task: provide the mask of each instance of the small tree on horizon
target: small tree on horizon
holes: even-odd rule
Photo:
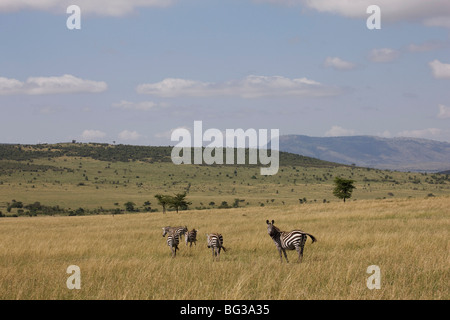
[[[179,210],[179,209],[186,210],[191,203],[191,202],[186,201],[186,191],[185,193],[181,193],[177,194],[173,197],[167,196],[170,197],[169,206],[176,209],[177,214]]]
[[[335,187],[333,191],[333,195],[340,199],[343,199],[345,203],[345,200],[351,197],[353,190],[353,189],[357,188],[352,184],[356,181],[349,179],[344,179],[340,177],[335,177],[334,181]]]
[[[171,203],[171,199],[172,197],[165,195],[160,194],[156,194],[155,197],[158,201],[158,205],[159,203],[163,208],[163,213],[164,215],[166,211],[166,207]]]
[[[124,205],[126,209],[126,211],[130,212],[134,212],[135,210],[135,203],[134,203],[130,201],[129,201],[124,204]]]

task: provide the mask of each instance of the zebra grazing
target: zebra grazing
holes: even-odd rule
[[[174,227],[167,226],[163,228],[163,232],[162,236],[165,237],[165,235],[171,232],[175,232],[178,236],[180,239],[188,230],[187,226],[183,227],[182,226]]]
[[[167,244],[170,248],[172,252],[172,257],[173,259],[176,255],[176,251],[180,249],[178,248],[179,240],[179,236],[175,231],[174,233],[173,231],[168,233],[167,242]]]
[[[214,262],[216,256],[218,261],[220,258],[220,252],[222,248],[226,253],[226,249],[223,245],[223,236],[220,234],[216,233],[212,233],[210,234],[206,234],[207,240],[207,244],[208,248],[212,248],[212,253],[213,260]]]
[[[282,250],[286,260],[286,262],[289,262],[287,257],[286,250],[293,250],[295,249],[298,253],[298,262],[302,262],[304,246],[308,235],[311,238],[313,243],[318,240],[312,235],[307,233],[300,230],[294,230],[289,232],[279,231],[281,230],[274,225],[274,219],[270,224],[269,220],[266,220],[268,233],[275,243],[280,256],[281,261],[282,263]]]
[[[190,242],[190,247],[192,247],[192,243],[194,243],[196,245],[197,238],[196,240],[198,230],[194,229],[193,229],[190,231],[185,232],[185,241],[186,247]]]

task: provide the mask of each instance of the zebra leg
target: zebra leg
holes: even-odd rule
[[[301,241],[299,249],[301,250],[297,250],[299,254],[299,262],[301,263],[303,258],[303,254],[304,248],[306,242],[307,236],[305,235],[303,235]]]
[[[302,243],[301,248],[300,255],[301,257],[300,262],[301,262],[303,258],[303,254],[304,248],[305,243]]]
[[[282,248],[282,250],[283,252],[287,263],[289,263],[286,252],[286,250]]]
[[[279,247],[277,247],[277,249],[279,253],[281,264],[283,262],[282,257],[281,248]]]
[[[302,261],[303,252],[303,248],[300,244],[300,246],[296,246],[295,248],[298,254],[298,262],[301,263]]]

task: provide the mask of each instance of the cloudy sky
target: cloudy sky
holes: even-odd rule
[[[52,143],[70,141],[119,143],[145,145],[174,145],[169,136],[175,128],[192,128],[195,120],[203,120],[203,129],[279,129],[281,134],[301,134],[314,136],[369,135],[388,137],[409,136],[450,142],[450,0],[353,0],[74,0],[0,0],[0,143]],[[381,10],[381,29],[367,29],[367,6],[377,4]],[[68,29],[67,20],[74,23],[66,9],[74,3],[81,9],[81,29]]]

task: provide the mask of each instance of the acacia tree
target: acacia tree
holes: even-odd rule
[[[126,211],[130,212],[134,212],[135,210],[135,203],[134,203],[130,201],[129,201],[124,204],[124,205],[126,209]]]
[[[356,181],[349,179],[344,179],[340,177],[335,177],[334,181],[335,187],[333,191],[333,195],[340,199],[343,199],[345,203],[345,200],[351,197],[353,190],[353,189],[357,188],[352,184]]]
[[[155,197],[158,201],[158,205],[159,203],[163,208],[163,213],[164,215],[166,211],[166,207],[171,204],[171,198],[173,197],[166,195],[156,194]]]
[[[191,203],[186,200],[186,193],[179,193],[181,194],[177,194],[173,197],[170,197],[170,199],[169,206],[176,209],[177,214],[179,210],[179,209],[186,210]]]

